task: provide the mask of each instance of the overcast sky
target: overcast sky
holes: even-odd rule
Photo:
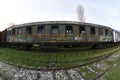
[[[0,0],[0,31],[1,31],[13,24],[19,24],[31,22],[44,21],[61,20],[78,21],[77,18],[77,14],[76,9],[78,4],[82,4],[85,10],[86,23],[87,22],[89,22],[109,26],[115,29],[120,30],[120,0]]]

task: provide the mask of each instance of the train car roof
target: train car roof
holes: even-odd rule
[[[45,24],[50,25],[54,24],[57,25],[61,24],[65,25],[63,24],[70,25],[84,25],[88,26],[86,25],[97,27],[106,28],[108,28],[112,29],[110,27],[97,24],[84,22],[72,21],[42,21],[38,22],[34,22],[21,24],[17,25],[14,25],[8,28],[24,27],[30,26],[43,25],[47,25]]]
[[[120,33],[120,31],[113,29],[113,31]]]

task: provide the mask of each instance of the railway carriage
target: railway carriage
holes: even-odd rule
[[[117,43],[117,45],[120,41],[120,32],[116,30],[113,30],[113,39],[114,43]]]
[[[6,44],[19,49],[28,49],[34,45],[35,43],[43,48],[49,48],[64,47],[74,47],[87,46],[91,46],[95,48],[99,47],[103,47],[105,45],[111,44],[111,45],[115,42],[119,42],[120,40],[120,32],[114,30],[109,27],[95,24],[90,23],[86,23],[73,21],[46,21],[42,22],[37,22],[29,23],[18,25],[14,25],[10,27],[5,30],[6,34],[4,32],[4,39],[7,39],[3,41]]]

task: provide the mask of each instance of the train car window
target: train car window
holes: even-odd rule
[[[12,35],[15,35],[15,29],[12,30]]]
[[[20,35],[22,34],[22,29],[20,28],[17,29],[17,34]]]
[[[32,28],[31,27],[27,27],[26,30],[26,34],[32,34]]]
[[[95,33],[95,28],[91,27],[90,30],[91,35],[94,35]]]
[[[105,35],[108,35],[108,30],[106,28],[105,33]]]
[[[58,26],[51,26],[51,33],[54,34],[58,34],[59,33]]]
[[[9,35],[9,31],[7,31],[6,34]]]
[[[99,28],[99,35],[103,35],[103,29],[101,28]]]
[[[73,34],[73,27],[71,26],[66,26],[66,33],[69,34]]]
[[[110,33],[111,36],[113,34],[111,30]]]
[[[85,26],[80,26],[79,30],[80,28],[79,32],[80,30],[80,34],[86,33],[85,32]]]
[[[11,31],[7,31],[7,34],[8,36],[11,35]]]
[[[38,34],[44,34],[45,33],[44,26],[38,26],[37,33]]]

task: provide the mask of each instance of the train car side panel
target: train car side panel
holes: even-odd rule
[[[1,41],[4,45],[6,42],[6,30],[5,30],[1,32]]]
[[[115,30],[113,30],[113,39],[115,43],[118,42],[120,42],[120,32],[119,32]]]

